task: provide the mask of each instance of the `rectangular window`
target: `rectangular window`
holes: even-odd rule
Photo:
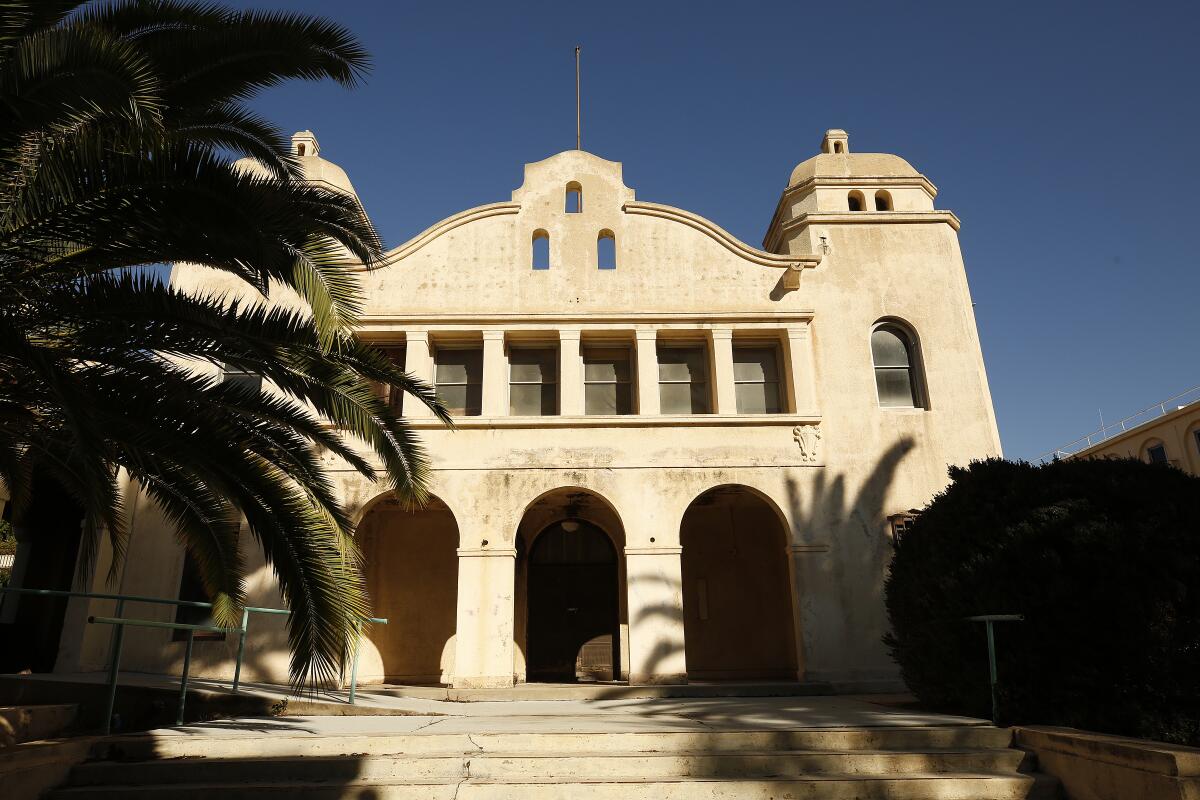
[[[733,348],[733,363],[737,414],[747,414],[780,413],[781,409],[777,348],[770,346],[742,346]]]
[[[249,372],[233,366],[225,365],[222,371],[222,382],[229,383],[233,383],[244,387],[250,390],[254,393],[260,393],[262,389],[263,379],[261,375]]]
[[[632,390],[630,349],[624,348],[586,347],[583,352],[584,375],[585,413],[589,415],[623,415],[632,413]]]
[[[1153,464],[1164,464],[1168,462],[1165,447],[1161,444],[1148,447],[1147,453],[1149,462]]]
[[[558,414],[557,374],[558,350],[552,347],[512,347],[509,352],[510,374],[510,416],[549,416]]]
[[[394,413],[399,416],[403,414],[403,405],[404,393],[401,389],[381,384],[377,387],[380,396],[389,406]],[[406,362],[406,351],[404,346],[390,345],[380,345],[379,347],[398,368],[404,369]]]
[[[710,396],[708,384],[708,360],[705,346],[665,346],[660,344],[658,350],[661,414],[710,414]]]
[[[211,599],[205,589],[198,567],[190,551],[185,551],[183,568],[177,600],[210,603]],[[176,606],[175,624],[213,625],[211,609],[191,606]],[[225,640],[225,633],[203,632],[196,632],[193,640]],[[185,641],[188,637],[187,631],[174,629],[172,637],[174,641]]]
[[[435,385],[437,393],[452,415],[461,416],[476,416],[481,414],[482,384],[482,348],[464,348],[442,347],[435,351]]]

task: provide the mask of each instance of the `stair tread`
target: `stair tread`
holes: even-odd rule
[[[541,779],[522,776],[515,779],[470,777],[460,778],[407,778],[387,780],[371,780],[372,785],[440,785],[465,782],[469,783],[515,785],[634,783],[646,784],[703,782],[708,783],[804,782],[946,780],[998,780],[1032,782],[1039,776],[1033,774],[1009,772],[1002,773],[980,772],[914,772],[898,774],[829,773],[804,776],[762,776],[744,777],[688,776],[657,777],[648,779],[629,776],[577,777],[568,778],[554,777]],[[68,786],[58,789],[58,793],[104,790],[155,789],[159,784],[124,783],[99,786]],[[287,786],[299,783],[321,783],[310,779],[302,781],[238,781],[235,785],[241,789],[271,786]],[[186,787],[193,790],[215,790],[230,787],[228,782],[198,782],[183,784],[172,784],[171,787]],[[338,785],[357,783],[353,780],[337,780]]]
[[[938,755],[989,755],[1019,752],[1008,748],[929,748],[902,750],[874,749],[827,750],[789,749],[720,751],[704,750],[577,750],[548,752],[473,750],[428,751],[362,754],[350,753],[321,755],[253,756],[254,761],[275,762],[300,761],[316,758],[327,761],[338,759],[369,760],[400,758],[449,758],[467,756],[489,758],[563,758],[655,756],[708,757],[771,756],[915,756]],[[146,759],[86,761],[85,765],[110,765],[123,767],[139,764],[193,762],[216,763],[240,763],[251,759],[224,756],[214,757],[196,755]]]

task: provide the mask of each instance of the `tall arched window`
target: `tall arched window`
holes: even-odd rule
[[[549,244],[549,234],[544,230],[539,229],[533,233],[532,242],[532,269],[537,270],[548,270],[550,267]]]
[[[608,230],[603,230],[598,234],[597,247],[597,268],[603,270],[609,270],[616,269],[616,260],[615,237],[612,231]]]
[[[923,394],[920,377],[919,356],[915,338],[907,329],[896,323],[886,322],[876,326],[871,332],[871,346],[879,406],[886,408],[911,408],[924,406]]]
[[[892,201],[890,193],[885,190],[879,190],[875,196],[875,209],[878,211],[889,211],[893,210]]]
[[[577,182],[570,182],[566,186],[565,209],[566,213],[582,213],[582,186]]]
[[[851,212],[863,211],[865,207],[865,202],[863,194],[859,191],[855,190],[850,192],[848,196],[848,207]]]

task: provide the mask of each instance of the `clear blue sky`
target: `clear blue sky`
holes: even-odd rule
[[[326,156],[345,167],[390,247],[464,207],[506,199],[521,180],[522,165],[574,146],[573,45],[584,46],[584,149],[624,163],[626,181],[643,199],[677,205],[707,216],[751,244],[758,245],[793,165],[816,153],[824,129],[846,128],[854,151],[892,152],[904,156],[939,187],[938,207],[954,210],[963,221],[961,238],[1006,456],[1030,458],[1098,427],[1098,407],[1110,421],[1199,383],[1200,263],[1195,218],[1200,206],[1200,3],[1127,3],[835,2],[439,3],[242,0],[237,6],[299,10],[327,15],[354,29],[374,56],[374,67],[365,87],[349,92],[332,85],[295,84],[265,93],[256,106],[289,130],[312,128]]]

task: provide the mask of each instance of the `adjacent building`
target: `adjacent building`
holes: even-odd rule
[[[1106,426],[1101,430],[1051,453],[1046,457],[1101,458],[1134,458],[1153,464],[1171,465],[1193,475],[1200,475],[1200,386],[1187,391],[1118,422]]]

